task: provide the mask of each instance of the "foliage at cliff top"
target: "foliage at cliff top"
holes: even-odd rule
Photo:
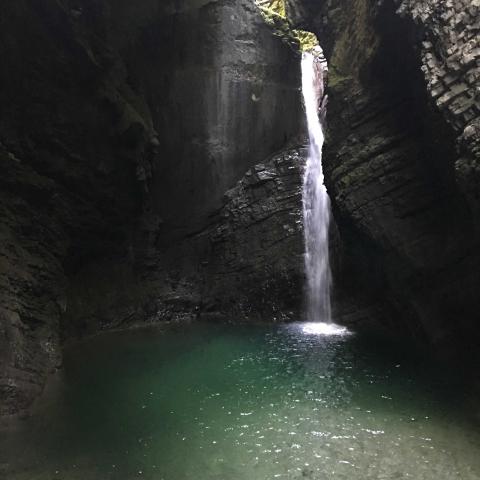
[[[288,41],[298,44],[301,51],[310,51],[319,45],[318,39],[314,33],[297,29],[293,29],[290,23],[287,15],[286,2],[285,0],[254,0],[256,4],[259,8],[266,22],[274,28],[277,32],[277,33]]]

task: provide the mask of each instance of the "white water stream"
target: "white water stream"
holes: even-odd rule
[[[330,202],[324,182],[324,178],[322,166],[322,149],[324,141],[324,135],[319,117],[319,108],[323,93],[323,83],[322,66],[313,53],[305,52],[302,58],[302,86],[309,136],[309,154],[304,175],[303,188],[303,209],[306,252],[305,257],[305,262],[307,281],[307,321],[331,323],[331,302],[330,298],[331,278],[328,237],[330,218]]]

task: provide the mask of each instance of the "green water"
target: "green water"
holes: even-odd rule
[[[177,480],[354,479],[476,480],[480,479],[480,436],[478,424],[469,415],[461,385],[455,378],[429,368],[410,354],[379,341],[363,339],[358,335],[328,337],[306,333],[301,324],[275,327],[239,327],[197,325],[163,333],[150,331],[104,336],[77,346],[67,352],[63,375],[51,386],[37,415],[21,424],[20,428],[0,433],[0,471],[9,480],[63,479],[82,480],[126,479]]]

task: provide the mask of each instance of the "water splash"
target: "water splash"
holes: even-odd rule
[[[324,141],[324,135],[318,113],[323,94],[323,67],[319,58],[313,53],[305,52],[302,57],[302,86],[309,136],[309,154],[304,175],[303,186],[303,211],[306,253],[305,258],[305,264],[307,280],[307,318],[309,322],[331,322],[331,302],[330,298],[331,278],[328,237],[330,218],[330,202],[324,182],[324,178],[322,166],[322,149]]]
[[[350,331],[345,327],[340,326],[333,323],[319,322],[308,323],[302,324],[302,329],[303,333],[310,335],[335,336],[342,336],[349,335]]]

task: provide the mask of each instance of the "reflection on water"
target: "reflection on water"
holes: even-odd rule
[[[459,387],[416,367],[417,361],[377,341],[366,341],[358,336],[313,334],[308,323],[277,327],[235,327],[200,325],[166,333],[138,332],[94,339],[68,352],[63,376],[51,393],[40,414],[26,422],[20,430],[0,435],[0,465],[9,480],[63,479],[80,480],[128,479],[171,480],[360,479],[471,480],[480,478],[480,434],[462,407],[462,396]]]

